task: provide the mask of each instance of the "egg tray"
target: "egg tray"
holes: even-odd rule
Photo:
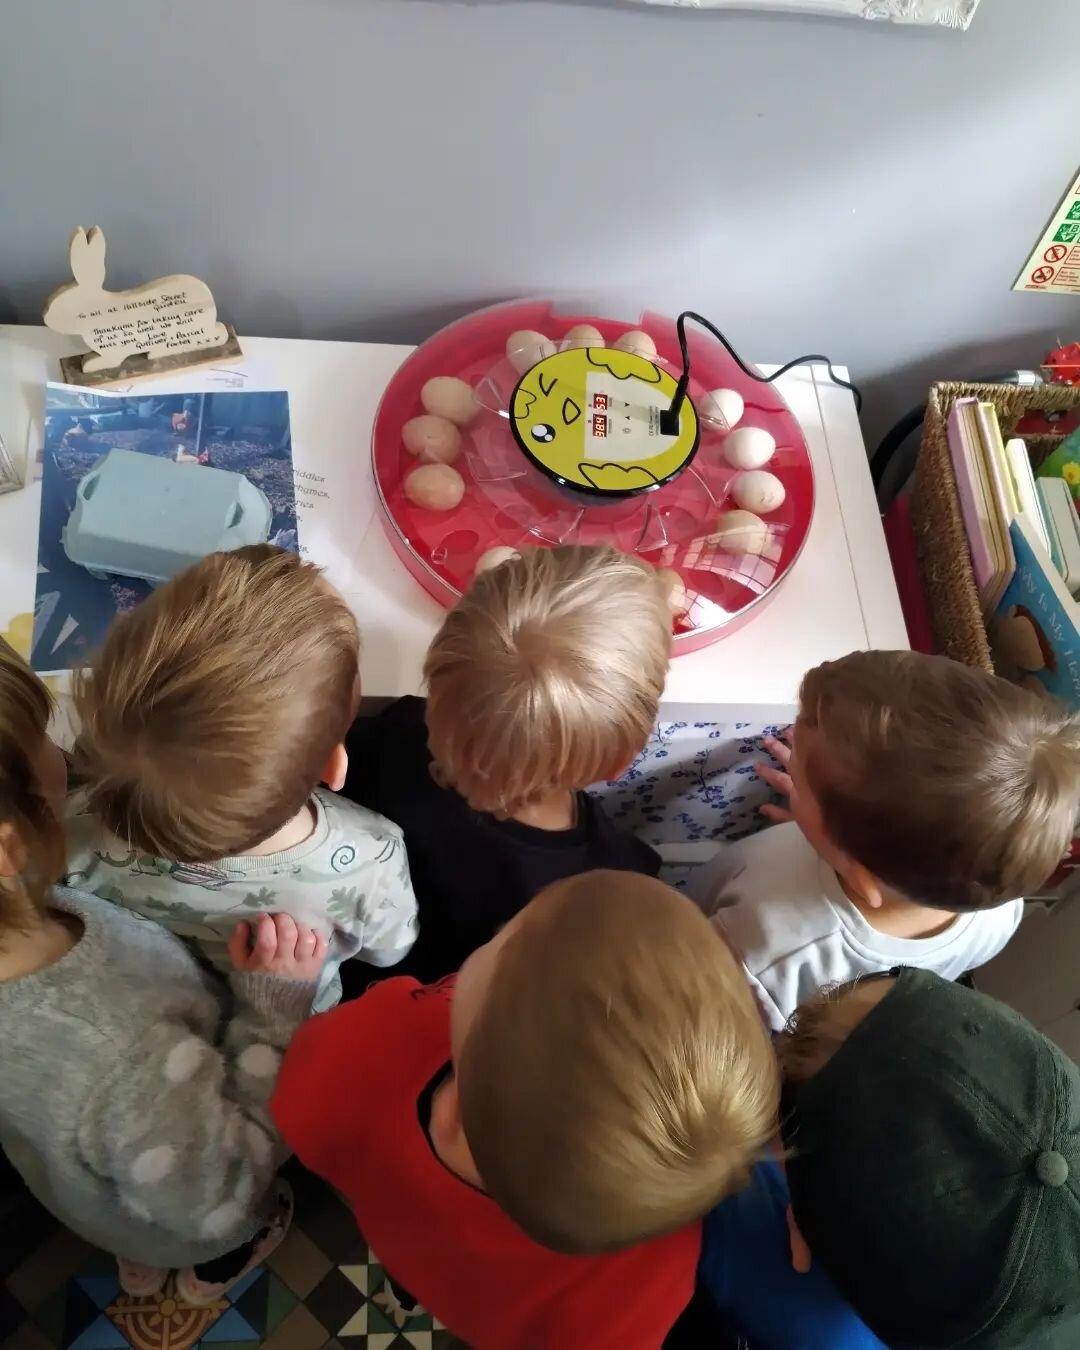
[[[634,331],[647,334],[656,347],[655,365],[677,379],[682,366],[674,321],[646,311],[635,324],[586,313],[560,311],[553,302],[534,300],[487,308],[454,323],[421,345],[394,374],[381,400],[373,428],[372,461],[385,527],[396,553],[420,585],[445,607],[454,604],[489,551],[573,543],[613,545],[678,574],[683,587],[674,587],[673,650],[678,655],[715,641],[744,625],[775,592],[796,561],[810,528],[814,499],[813,470],[801,428],[774,386],[750,379],[719,343],[694,333],[688,334],[692,376],[689,396],[698,413],[699,439],[693,457],[677,475],[654,489],[603,499],[561,485],[528,458],[511,431],[509,413],[522,362],[507,360],[507,341],[513,333],[530,330],[544,335],[556,348],[578,324],[594,325],[610,349]],[[461,500],[449,510],[429,510],[410,500],[404,485],[419,463],[402,442],[403,427],[424,412],[420,390],[435,376],[456,376],[477,391],[480,410],[462,431],[463,448],[452,464],[465,481]],[[708,392],[733,389],[745,403],[737,428],[756,427],[768,432],[777,446],[766,467],[784,485],[784,502],[751,534],[725,531],[740,470],[728,462],[723,449],[731,433],[709,402]]]

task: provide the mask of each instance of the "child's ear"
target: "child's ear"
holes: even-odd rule
[[[10,824],[4,823],[0,825],[0,877],[17,877],[26,865],[26,851],[15,829]]]
[[[881,908],[884,902],[883,885],[873,874],[860,864],[849,860],[845,872],[846,878],[857,893],[871,909]]]
[[[345,783],[348,767],[348,755],[344,744],[338,743],[331,752],[321,774],[321,781],[332,791],[341,791]]]

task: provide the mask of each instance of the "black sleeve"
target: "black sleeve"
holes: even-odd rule
[[[600,801],[586,794],[585,799],[590,825],[589,868],[607,868],[637,872],[654,877],[659,874],[662,859],[652,847],[632,834],[617,827],[607,815]]]
[[[404,829],[408,828],[407,814],[427,776],[426,726],[424,722],[425,700],[405,696],[373,716],[358,716],[346,736],[345,744],[349,759],[347,775],[342,792],[344,796],[385,816]]]

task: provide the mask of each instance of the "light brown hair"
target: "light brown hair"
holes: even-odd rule
[[[0,638],[0,826],[6,827],[16,836],[13,842],[25,856],[18,879],[27,898],[37,907],[43,904],[53,885],[65,871],[65,848],[62,828],[39,783],[36,766],[46,737],[52,702],[44,685],[9,645]],[[0,918],[7,918],[8,905],[0,904]],[[0,889],[1,903],[5,893]]]
[[[670,657],[671,619],[662,585],[653,568],[612,548],[566,546],[531,550],[480,575],[444,621],[427,654],[424,671],[428,689],[426,723],[438,781],[455,788],[474,809],[507,816],[552,791],[579,789],[622,772],[642,749],[654,725]]]
[[[479,1174],[494,1199],[532,1238],[558,1251],[584,1253],[615,1250],[674,1230],[698,1217],[743,1183],[777,1124],[778,1076],[771,1044],[740,966],[722,939],[695,905],[656,879],[625,872],[593,871],[556,883],[536,898],[500,952],[487,993],[470,1025],[456,1067],[463,1128]]]
[[[1080,717],[1062,705],[948,658],[903,651],[857,652],[809,671],[802,684],[796,743],[829,840],[888,887],[915,902],[953,912],[980,909],[1032,893],[1047,880],[1064,855],[1074,831],[1080,799]],[[817,734],[799,740],[804,728]]]
[[[81,728],[76,747],[76,768],[88,782],[89,804],[110,830],[133,847],[177,862],[208,862],[247,851],[269,837],[303,809],[335,746],[342,741],[356,707],[359,645],[356,622],[341,596],[300,557],[267,544],[207,556],[115,621],[89,674],[75,686]]]
[[[807,1081],[823,1069],[873,1007],[883,999],[895,983],[893,975],[884,973],[865,977],[823,989],[795,1010],[774,1043],[783,1080],[795,1083]]]

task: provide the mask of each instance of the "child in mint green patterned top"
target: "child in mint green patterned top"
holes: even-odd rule
[[[340,788],[349,762],[342,742],[358,702],[359,635],[346,602],[313,567],[292,553],[263,545],[207,556],[115,622],[92,669],[75,690],[81,726],[73,764],[86,786],[67,822],[70,882],[160,923],[189,942],[217,969],[228,971],[227,941],[239,921],[262,912],[285,913],[329,937],[329,954],[314,1009],[325,1010],[341,998],[340,961],[356,956],[374,966],[393,966],[410,950],[416,935],[416,907],[401,830],[383,817],[327,790]]]

